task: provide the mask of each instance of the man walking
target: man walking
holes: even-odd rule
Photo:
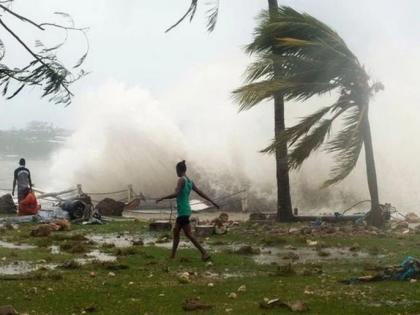
[[[14,172],[14,176],[12,194],[14,196],[16,184],[17,184],[18,190],[18,202],[20,202],[25,198],[28,187],[31,191],[32,185],[30,173],[30,172],[25,166],[26,162],[25,159],[21,158],[19,162],[19,166]]]

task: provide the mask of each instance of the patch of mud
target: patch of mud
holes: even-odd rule
[[[34,249],[37,247],[32,245],[26,244],[16,244],[4,241],[0,241],[0,246],[1,248],[14,249],[26,250],[30,249]]]
[[[30,262],[24,261],[17,261],[9,264],[1,265],[0,266],[0,275],[17,275],[24,274],[39,270],[40,268],[54,270],[57,266],[58,265],[48,264],[35,264]]]

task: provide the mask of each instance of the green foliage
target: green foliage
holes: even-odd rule
[[[337,162],[331,173],[331,177],[325,184],[330,185],[342,180],[349,174],[356,164],[363,144],[363,130],[361,122],[367,117],[369,98],[384,87],[379,83],[371,84],[366,71],[339,35],[327,25],[307,14],[298,12],[289,7],[281,7],[276,13],[265,11],[260,15],[253,41],[246,47],[246,52],[258,58],[246,70],[246,84],[233,92],[234,98],[240,106],[240,110],[247,110],[265,100],[271,99],[276,95],[281,95],[286,101],[293,100],[304,101],[316,95],[335,93],[339,95],[338,100],[332,105],[323,108],[304,118],[297,124],[277,134],[272,144],[262,151],[273,153],[279,145],[287,143],[289,147],[288,165],[293,169],[299,168],[311,153],[323,147],[327,152],[334,153]],[[332,125],[340,117],[344,128],[330,140]]]

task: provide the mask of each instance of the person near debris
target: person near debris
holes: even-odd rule
[[[35,194],[32,192],[30,188],[26,188],[24,192],[24,199],[19,202],[18,211],[18,215],[35,215],[39,212],[40,206],[37,201]]]
[[[179,177],[176,188],[174,193],[156,200],[156,204],[163,200],[176,198],[177,206],[177,217],[175,226],[173,230],[173,244],[171,258],[175,258],[180,239],[180,233],[182,229],[187,237],[201,253],[203,262],[209,260],[210,256],[193,235],[192,232],[190,223],[191,209],[189,201],[189,197],[192,190],[196,192],[200,196],[208,201],[219,209],[219,206],[213,201],[194,184],[193,181],[186,176],[187,167],[184,159],[184,161],[177,163],[176,168],[177,177]]]
[[[25,198],[26,194],[25,195],[26,191],[27,188],[32,189],[31,175],[29,170],[25,166],[26,162],[25,159],[21,158],[19,162],[19,166],[14,172],[14,176],[12,194],[14,196],[16,186],[17,184],[18,201],[19,203]]]

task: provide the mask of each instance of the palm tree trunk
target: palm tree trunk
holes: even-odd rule
[[[369,120],[368,115],[368,108],[367,106],[366,113],[363,118],[362,122],[365,153],[366,165],[367,176],[368,184],[371,200],[371,210],[367,218],[368,224],[373,225],[379,227],[383,226],[384,222],[382,211],[380,207],[379,198],[377,179],[373,148],[371,132]]]
[[[292,207],[290,193],[289,173],[287,159],[287,142],[277,147],[275,156],[276,160],[277,197],[277,217],[278,221],[284,222],[293,221]],[[274,95],[274,109],[275,131],[275,136],[285,129],[284,104],[283,95]],[[275,15],[278,9],[278,4],[277,0],[268,0],[268,1],[270,15]],[[276,78],[276,66],[274,69],[274,75]],[[273,51],[275,54],[275,49],[273,46]]]

